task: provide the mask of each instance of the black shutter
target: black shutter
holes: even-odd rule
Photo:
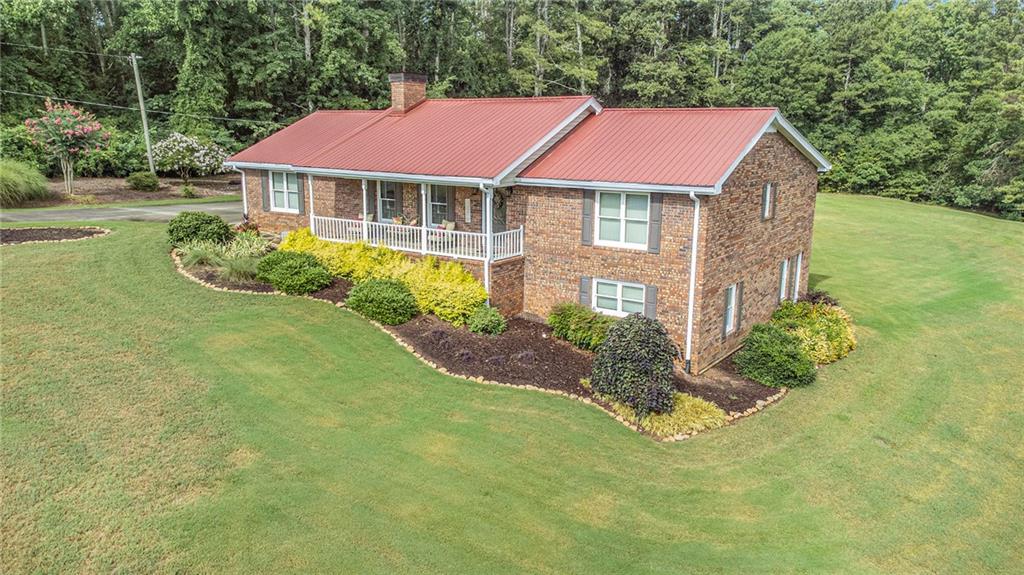
[[[592,308],[591,297],[591,290],[592,278],[588,276],[584,276],[580,278],[579,293],[579,303],[588,308]]]
[[[662,220],[662,210],[663,194],[653,192],[650,196],[650,213],[648,243],[648,253],[660,253],[660,244]]]
[[[298,211],[299,215],[303,215],[305,212],[305,193],[306,193],[304,180],[305,179],[302,174],[297,173],[296,176],[298,192]]]
[[[736,312],[735,331],[739,332],[742,326],[743,304],[743,290],[744,282],[738,282],[736,289]]]
[[[651,285],[646,285],[644,307],[644,315],[649,318],[656,319],[657,286]]]
[[[581,243],[584,245],[593,245],[594,212],[595,194],[594,190],[583,190],[583,197],[582,222],[582,230]]]
[[[262,201],[262,207],[263,211],[270,211],[271,205],[271,200],[270,196],[271,192],[270,185],[270,172],[264,171],[261,175]]]
[[[448,186],[446,196],[446,219],[451,222],[455,222],[456,220],[455,210],[456,196],[456,190],[454,186]]]

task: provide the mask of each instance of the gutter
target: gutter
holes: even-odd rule
[[[685,344],[685,370],[689,373],[691,369],[693,322],[695,304],[694,300],[696,284],[697,250],[699,234],[700,210],[700,200],[695,192],[690,192],[689,196],[694,205],[694,209],[691,242],[691,256],[689,276],[689,291],[687,307],[686,337]]]
[[[247,189],[246,176],[244,170],[238,168],[232,165],[232,169],[237,172],[241,174],[242,189],[243,211],[243,215],[245,219],[248,219],[248,210],[247,193]]]
[[[475,186],[489,184],[493,181],[489,178],[461,176],[438,176],[434,175],[350,170],[308,167],[288,164],[259,163],[255,162],[228,162],[224,164],[235,169],[241,168],[302,173],[320,176],[339,177],[353,179],[374,179],[410,183],[428,183],[452,185]]]

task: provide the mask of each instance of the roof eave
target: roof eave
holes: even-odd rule
[[[491,184],[491,178],[466,176],[444,176],[424,174],[419,174],[336,169],[271,163],[251,162],[224,162],[225,166],[231,168],[297,172],[305,174],[354,179],[375,179],[411,183],[430,183],[452,185],[466,185],[475,186]]]
[[[713,186],[676,185],[631,182],[617,182],[582,180],[575,180],[540,178],[527,178],[515,178],[516,185],[531,186],[618,191],[632,191],[687,194],[692,193],[704,195],[717,195],[721,190]]]

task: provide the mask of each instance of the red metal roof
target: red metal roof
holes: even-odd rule
[[[620,109],[605,109],[599,114],[588,118],[544,155],[518,175],[522,178],[572,180],[694,186],[713,186],[719,181],[776,112],[776,108]]]
[[[227,159],[228,162],[241,162],[287,164],[293,164],[352,134],[375,119],[387,113],[387,110],[339,110],[335,111],[316,111]]]
[[[374,112],[318,112],[292,125],[228,159],[229,162],[280,163],[296,166],[359,171],[463,177],[493,178],[511,165],[590,100],[588,96],[562,97],[458,99],[427,100],[404,114],[397,115],[385,110]]]

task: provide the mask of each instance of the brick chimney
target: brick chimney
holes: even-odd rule
[[[391,88],[391,114],[403,114],[426,100],[426,83],[427,79],[425,75],[406,73],[389,73],[389,80]]]

